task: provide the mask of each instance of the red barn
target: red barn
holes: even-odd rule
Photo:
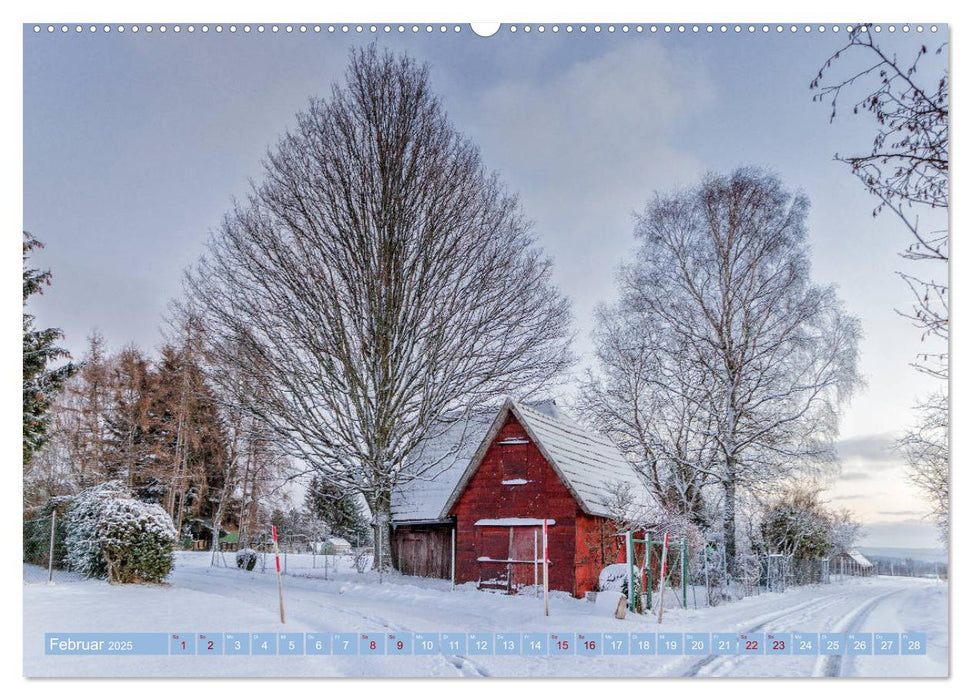
[[[620,542],[611,519],[610,505],[616,484],[626,483],[646,494],[635,472],[611,441],[581,427],[551,402],[528,404],[509,399],[488,424],[481,415],[453,430],[452,439],[460,429],[472,448],[453,450],[454,458],[435,477],[408,482],[393,498],[392,510],[394,519],[393,562],[405,574],[451,577],[451,539],[455,541],[455,581],[512,591],[534,584],[534,549],[540,540],[543,518],[548,522],[550,589],[568,592],[577,597],[596,589],[598,573],[604,566],[617,560]],[[425,451],[423,459],[433,461],[442,449]],[[447,438],[439,441],[442,446],[455,444]]]

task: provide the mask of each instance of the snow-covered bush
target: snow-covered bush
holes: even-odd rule
[[[253,570],[258,560],[259,554],[254,550],[245,548],[236,552],[236,563],[238,568],[248,570]]]
[[[614,591],[619,592],[630,600],[628,585],[630,570],[628,563],[610,564],[601,571],[598,580],[598,591]],[[635,567],[634,572],[634,584],[635,608],[640,612],[640,601],[642,570]]]
[[[159,582],[167,576],[172,567],[176,533],[170,518],[160,505],[141,502],[120,482],[107,482],[82,492],[75,500],[67,514],[67,534],[65,540],[68,564],[72,569],[90,577],[105,578],[118,583],[143,582]]]
[[[629,565],[625,563],[619,563],[606,566],[599,574],[598,583],[598,591],[604,591],[612,590],[620,591],[629,575]],[[638,572],[635,569],[635,577]]]

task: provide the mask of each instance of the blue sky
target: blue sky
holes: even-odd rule
[[[828,105],[812,102],[808,82],[844,37],[830,33],[706,34],[594,33],[588,33],[502,31],[490,39],[463,32],[376,35],[378,43],[429,62],[434,85],[455,124],[480,146],[484,159],[519,194],[539,241],[556,262],[556,282],[573,300],[579,352],[587,352],[592,308],[614,297],[614,270],[634,249],[631,214],[642,209],[652,192],[690,185],[708,170],[726,171],[743,164],[765,165],[811,199],[810,233],[816,282],[838,285],[848,310],[861,318],[866,336],[860,351],[868,388],[854,400],[842,422],[844,475],[828,492],[834,505],[846,505],[871,526],[869,545],[934,547],[934,529],[920,518],[926,507],[905,484],[902,465],[885,447],[909,422],[912,403],[936,386],[907,366],[923,347],[917,331],[893,309],[907,307],[909,293],[893,272],[905,268],[898,254],[910,240],[890,215],[870,216],[875,202],[833,154],[866,151],[872,137],[872,121],[845,113],[830,125]],[[151,351],[160,342],[159,326],[168,300],[179,293],[181,270],[202,252],[207,233],[260,172],[260,159],[314,94],[323,94],[342,75],[349,47],[373,40],[370,34],[165,33],[36,34],[24,28],[24,227],[48,245],[36,261],[54,272],[54,286],[31,306],[41,324],[63,328],[68,348],[80,355],[87,335],[97,327],[115,349],[131,341]],[[944,36],[882,35],[880,43],[909,58],[922,40],[936,47]]]

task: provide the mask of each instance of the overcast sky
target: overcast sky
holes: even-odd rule
[[[812,200],[809,225],[816,282],[837,285],[849,311],[861,318],[866,336],[861,347],[861,366],[869,387],[854,399],[842,422],[843,475],[827,493],[833,505],[848,506],[865,523],[870,546],[935,547],[934,527],[920,518],[927,508],[905,483],[903,465],[887,446],[910,422],[912,404],[938,386],[908,366],[918,352],[929,350],[913,327],[893,310],[908,307],[908,290],[894,274],[905,266],[898,254],[910,241],[892,215],[871,216],[875,202],[833,154],[867,151],[873,131],[871,118],[845,113],[830,125],[828,105],[812,102],[808,82],[845,37],[830,33],[706,34],[588,33],[502,31],[489,39],[462,32],[377,35],[377,42],[429,62],[433,83],[455,124],[481,147],[484,159],[519,195],[539,241],[556,262],[556,281],[573,302],[579,351],[587,365],[592,309],[615,295],[614,272],[633,250],[632,213],[643,209],[651,194],[693,184],[708,170],[724,172],[745,164],[765,166]],[[131,342],[154,351],[167,301],[179,294],[182,269],[201,255],[207,234],[261,171],[260,160],[313,95],[323,95],[343,73],[349,48],[373,40],[369,34],[185,33],[36,34],[24,28],[24,227],[47,245],[35,262],[52,270],[54,286],[30,305],[40,325],[63,328],[66,346],[79,357],[90,332],[99,328],[113,349]],[[923,41],[936,49],[944,35],[881,35],[880,43],[909,58]]]

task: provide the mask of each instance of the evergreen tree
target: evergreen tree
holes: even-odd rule
[[[47,441],[50,422],[49,413],[53,397],[77,368],[69,362],[58,367],[50,367],[58,359],[70,359],[69,353],[55,344],[64,336],[59,329],[51,328],[40,330],[34,329],[34,316],[24,310],[23,315],[23,460],[25,468],[34,454]],[[23,303],[25,308],[30,295],[42,293],[44,287],[50,285],[51,272],[27,268],[27,260],[31,251],[44,246],[25,230],[23,234]]]
[[[304,504],[311,515],[327,523],[333,535],[344,537],[353,542],[359,538],[363,542],[367,542],[370,535],[369,525],[363,509],[355,494],[343,493],[335,485],[315,475],[311,479]]]

